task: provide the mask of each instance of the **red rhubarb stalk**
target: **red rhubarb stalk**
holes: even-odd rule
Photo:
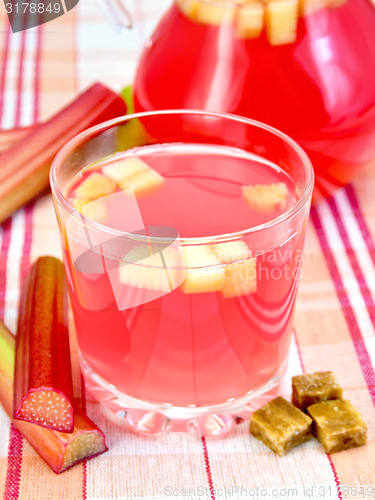
[[[63,145],[77,134],[89,127],[110,119],[126,114],[126,105],[121,97],[101,84],[96,83],[78,97],[70,104],[49,120],[38,126],[28,134],[0,155],[0,223],[29,200],[42,191],[48,186],[49,169],[52,159]]]
[[[35,263],[28,274],[21,298],[18,328],[16,340],[16,355],[14,385],[14,419],[23,420],[52,429],[71,433],[73,429],[73,395],[68,326],[68,307],[67,288],[64,268],[62,262],[52,257],[41,257]]]
[[[74,417],[74,428],[72,433],[65,433],[52,430],[22,421],[14,420],[13,423],[36,451],[56,473],[60,473],[84,460],[98,455],[107,450],[104,434],[98,428],[85,414],[81,409],[77,408]],[[12,413],[13,385],[16,346],[14,337],[0,321],[0,402],[10,417]]]
[[[30,127],[22,127],[4,130],[0,130],[0,152],[7,149],[28,135],[33,129],[37,127],[37,125],[34,125]]]

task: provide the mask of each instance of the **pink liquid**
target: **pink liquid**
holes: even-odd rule
[[[299,16],[296,42],[272,47],[264,31],[257,39],[238,38],[234,23],[217,26],[196,22],[184,15],[175,3],[166,14],[145,49],[139,64],[135,84],[135,105],[137,111],[165,109],[199,109],[231,113],[255,119],[278,128],[300,143],[310,157],[316,173],[316,192],[325,195],[331,194],[336,188],[349,182],[361,167],[373,161],[375,154],[375,47],[374,39],[375,9],[368,0],[350,0],[335,8],[321,8],[304,17]]]
[[[286,359],[290,342],[293,308],[297,284],[296,278],[303,239],[299,228],[287,237],[276,229],[273,233],[253,235],[252,240],[246,242],[257,253],[257,293],[226,299],[221,292],[186,294],[179,288],[150,302],[120,311],[117,306],[112,287],[106,274],[91,275],[80,272],[74,267],[69,251],[65,251],[72,303],[81,353],[91,369],[122,392],[136,399],[182,406],[214,405],[239,398],[262,386],[279,373]],[[166,178],[161,190],[137,200],[145,226],[166,225],[176,228],[182,237],[207,236],[243,230],[268,221],[278,216],[281,212],[263,213],[250,209],[241,196],[241,185],[285,183],[289,192],[287,208],[295,202],[296,187],[291,178],[275,165],[265,163],[255,156],[222,146],[184,145],[146,147],[135,153]],[[101,167],[97,165],[78,176],[72,184],[69,194],[73,199],[77,186],[93,171],[100,171]],[[116,216],[105,224],[118,227]],[[128,287],[125,293],[135,293],[134,287]],[[73,284],[79,282],[81,291]]]

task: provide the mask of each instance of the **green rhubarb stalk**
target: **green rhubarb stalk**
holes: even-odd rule
[[[16,353],[14,387],[14,412],[13,417],[17,420],[23,420],[55,430],[66,432],[73,432],[73,393],[68,326],[68,302],[67,287],[64,268],[62,262],[52,257],[41,257],[33,265],[28,275],[22,292],[20,306],[18,328],[16,340]]]
[[[107,450],[104,434],[86,415],[80,408],[75,408],[73,433],[65,433],[48,429],[34,424],[22,421],[12,420],[15,426],[55,473],[60,473],[85,460],[99,455]],[[11,416],[12,410],[14,370],[16,349],[14,337],[0,321],[0,401],[8,415]]]

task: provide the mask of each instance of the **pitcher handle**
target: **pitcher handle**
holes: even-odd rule
[[[105,3],[108,9],[109,14],[116,27],[121,30],[126,29],[131,29],[133,25],[132,17],[129,11],[125,5],[125,0],[104,0]]]

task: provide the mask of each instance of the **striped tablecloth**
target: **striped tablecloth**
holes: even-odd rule
[[[375,327],[375,203],[375,166],[362,174],[354,184],[340,191],[334,199],[313,208],[307,238],[307,246],[299,295],[289,369],[289,375],[329,369],[333,370],[344,388],[345,394],[363,413],[369,428],[368,446],[328,456],[314,439],[280,459],[249,435],[247,423],[242,424],[227,438],[215,440],[177,434],[146,438],[132,434],[117,420],[92,401],[87,401],[87,412],[106,434],[109,447],[108,453],[57,476],[51,471],[13,427],[0,407],[0,490],[6,500],[173,498],[285,498],[342,499],[375,498]],[[132,81],[139,51],[152,27],[170,0],[128,0],[137,24],[133,30],[124,34],[116,32],[108,20],[101,0],[81,0],[77,9],[41,27],[13,35],[10,31],[2,2],[0,6],[0,124],[2,128],[31,124],[47,117],[93,81],[100,80],[117,90]],[[0,228],[0,316],[11,330],[15,330],[20,286],[31,261],[41,254],[60,255],[58,235],[50,195],[45,195],[18,212]],[[290,396],[288,375],[283,392]]]

